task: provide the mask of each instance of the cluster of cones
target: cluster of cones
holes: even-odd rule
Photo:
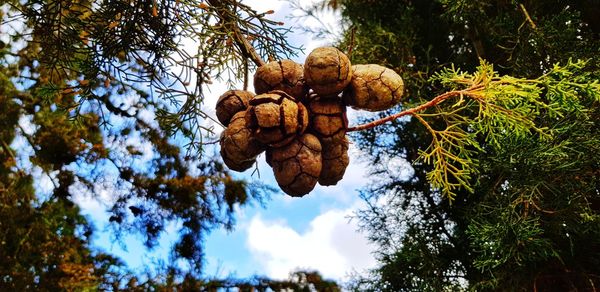
[[[302,196],[310,192],[318,183],[325,186],[334,185],[342,179],[349,161],[348,150],[346,106],[375,112],[388,109],[400,102],[404,87],[401,77],[392,70],[375,64],[352,66],[347,56],[334,47],[322,47],[314,50],[308,55],[304,65],[288,60],[270,62],[258,68],[254,76],[255,93],[242,90],[228,90],[217,101],[216,112],[219,121],[226,127],[221,136],[220,142],[222,158],[227,166],[233,171],[243,171],[252,167],[258,155],[265,150],[267,163],[272,167],[279,187],[290,196]]]

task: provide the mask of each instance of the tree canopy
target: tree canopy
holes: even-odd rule
[[[377,180],[361,192],[369,207],[359,213],[363,228],[379,247],[377,253],[379,264],[369,277],[357,277],[354,288],[358,290],[394,291],[487,290],[594,290],[600,282],[598,244],[600,240],[597,202],[600,194],[598,150],[600,146],[598,106],[599,102],[598,76],[599,26],[594,14],[600,7],[597,1],[397,1],[324,1],[322,6],[340,9],[347,31],[340,46],[353,45],[352,62],[387,64],[401,73],[408,87],[408,98],[399,111],[442,96],[452,90],[467,90],[409,119],[401,119],[355,134],[354,138],[373,163],[372,174]],[[389,160],[398,156],[413,163],[409,175],[398,177],[389,174]],[[470,89],[484,82],[483,91],[469,98]],[[444,157],[451,164],[428,163]],[[444,184],[461,186],[449,192],[443,188]],[[443,177],[440,172],[454,172],[459,175]],[[506,115],[497,115],[498,111],[506,111]],[[442,181],[449,177],[456,180]]]
[[[288,56],[296,51],[284,38],[288,30],[268,18],[272,11],[257,11],[237,1],[37,1],[3,1],[0,7],[2,38],[0,49],[0,165],[1,227],[0,288],[5,289],[78,290],[90,288],[147,287],[154,284],[179,283],[184,276],[202,285],[203,247],[205,235],[215,228],[233,228],[235,206],[262,203],[272,191],[268,186],[236,179],[204,145],[215,139],[205,121],[211,118],[202,107],[207,87],[213,80],[244,81],[260,59]],[[171,260],[157,279],[150,277],[146,283],[140,283],[119,260],[89,248],[93,229],[74,202],[76,196],[87,195],[97,197],[107,192],[111,226],[116,237],[132,233],[142,234],[147,248],[153,248],[169,223],[176,222],[178,239],[171,249]],[[303,273],[311,276],[307,283],[316,283],[317,274]],[[250,286],[268,286],[266,281],[255,281]],[[183,42],[194,40],[192,52]],[[241,282],[221,282],[233,287]],[[294,282],[307,286],[306,279]]]

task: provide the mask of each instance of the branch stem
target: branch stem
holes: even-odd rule
[[[536,25],[533,21],[525,7],[522,3],[518,5],[520,6],[520,7],[523,12],[524,15],[526,19],[529,23],[532,28],[535,29],[536,29],[537,26]]]
[[[407,115],[414,115],[419,112],[436,105],[444,101],[449,98],[457,96],[466,95],[472,95],[472,90],[476,88],[471,88],[464,90],[460,90],[450,91],[443,94],[437,96],[431,100],[425,103],[413,108],[405,110],[395,114],[364,124],[348,128],[346,132],[359,131],[369,129],[383,124],[394,120]]]
[[[224,12],[223,5],[220,0],[208,0],[209,4],[216,8],[215,10],[220,18],[224,21],[223,22],[231,26],[231,30],[233,33],[233,40],[244,56],[250,59],[259,67],[266,64],[262,59],[255,49],[244,36],[241,31],[234,17],[225,13]]]

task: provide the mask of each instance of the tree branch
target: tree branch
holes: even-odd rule
[[[525,17],[527,21],[533,29],[536,29],[537,26],[536,25],[533,21],[525,7],[522,3],[518,5],[520,6],[520,7],[523,12]]]
[[[352,127],[347,128],[347,132],[359,131],[376,127],[385,123],[399,118],[408,115],[413,115],[428,108],[432,107],[444,101],[449,98],[457,96],[466,95],[472,95],[472,90],[479,88],[480,87],[474,87],[464,90],[454,91],[450,91],[443,94],[437,96],[433,99],[425,103],[413,108],[409,109],[403,111],[386,117],[381,119],[377,120],[364,124]]]
[[[231,30],[233,33],[233,40],[244,56],[252,60],[259,67],[266,64],[262,59],[255,49],[248,41],[244,36],[241,31],[237,23],[233,17],[224,13],[223,5],[220,0],[208,0],[209,4],[216,8],[215,11],[225,24],[230,25]]]
[[[117,115],[131,118],[136,117],[136,114],[131,114],[125,110],[123,110],[120,108],[114,105],[109,99],[109,94],[105,94],[100,96],[95,95],[93,98],[98,101],[102,103],[108,110],[110,112]]]
[[[347,56],[351,57],[352,53],[355,43],[355,38],[356,30],[357,30],[356,26],[353,26],[351,29],[351,35],[350,40],[347,51]]]

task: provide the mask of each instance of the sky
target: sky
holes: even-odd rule
[[[205,241],[205,275],[219,277],[233,276],[244,277],[258,275],[285,280],[291,272],[298,269],[318,270],[324,277],[344,282],[352,272],[360,273],[374,267],[373,247],[358,229],[357,220],[351,216],[364,205],[357,191],[368,184],[368,163],[358,158],[363,156],[352,144],[350,150],[350,164],[343,179],[335,186],[329,187],[318,186],[309,194],[301,198],[292,198],[281,192],[272,196],[264,206],[241,207],[236,214],[237,225],[229,232],[221,229],[213,231]],[[106,229],[109,214],[105,210],[112,190],[106,188],[99,199],[83,194],[76,198],[84,213],[92,218],[97,230],[93,243],[97,247],[122,258],[133,269],[144,269],[157,260],[168,261],[168,248],[174,241],[177,228],[175,224],[168,226],[166,235],[161,238],[159,247],[150,252],[142,248],[142,239],[135,236],[126,236],[122,245],[114,240]],[[300,24],[289,18],[294,13],[286,1],[248,0],[244,2],[259,11],[275,10],[270,18],[291,25],[305,25],[318,27],[324,24],[339,34],[338,15],[331,11],[318,16],[319,20],[306,18]],[[306,53],[319,46],[330,45],[335,39],[318,39],[307,33],[297,31],[291,33],[289,40],[292,45],[303,45],[305,52],[293,60],[303,64]],[[241,178],[263,181],[272,186],[277,186],[272,173],[261,154],[258,159],[260,177],[250,174],[251,170],[238,175]],[[215,84],[211,86],[209,97],[204,107],[214,115],[214,106],[219,95],[227,89],[224,84]],[[350,112],[349,116],[351,123],[358,113]],[[310,5],[309,1],[302,1],[303,5]]]

